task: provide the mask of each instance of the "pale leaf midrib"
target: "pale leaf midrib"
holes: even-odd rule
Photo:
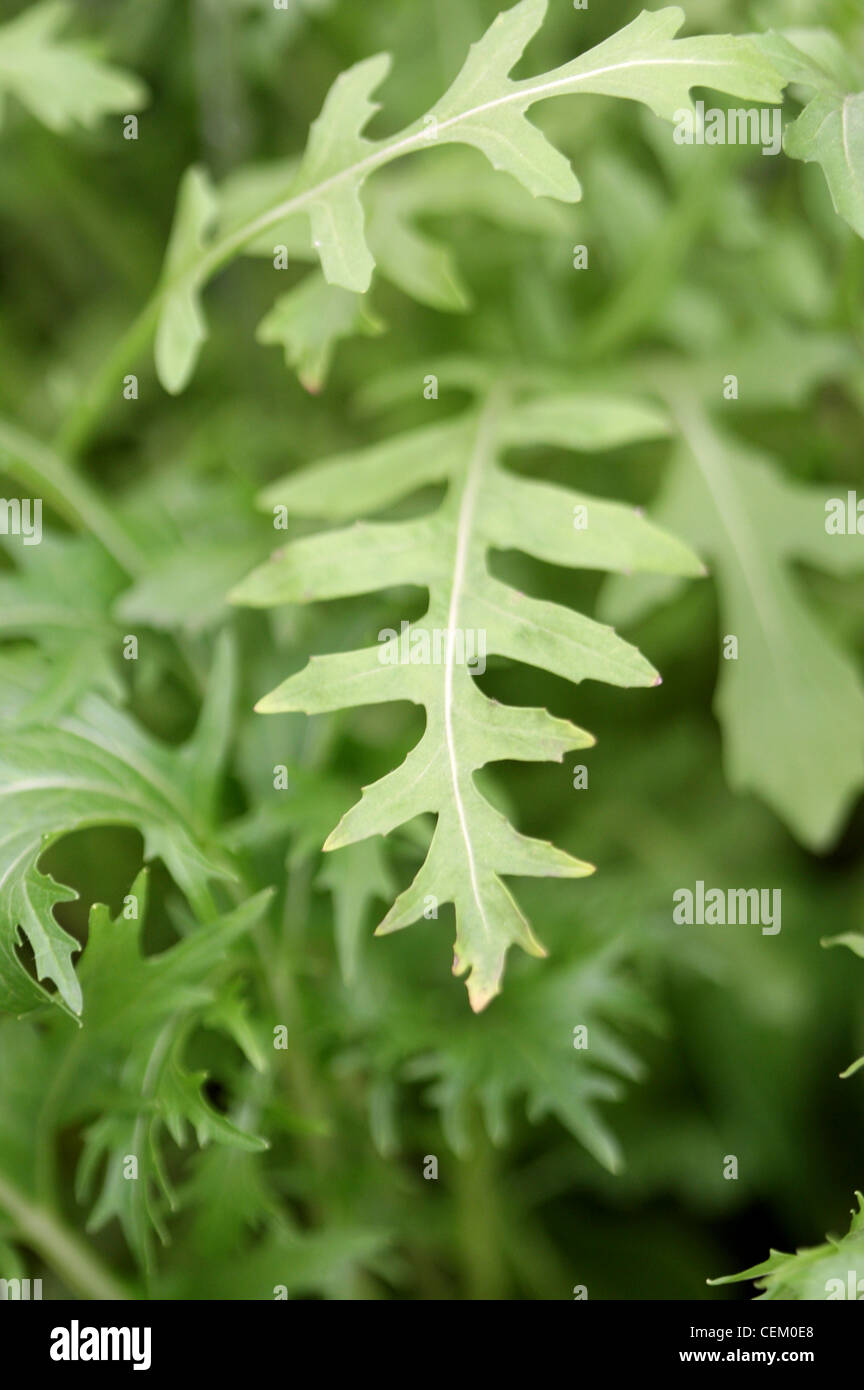
[[[454,657],[456,632],[468,558],[477,497],[484,468],[488,460],[491,447],[494,403],[490,399],[480,416],[473,452],[466,475],[461,497],[457,524],[455,554],[447,621],[447,642],[443,672],[444,690],[444,733],[457,817],[464,843],[472,891],[484,930],[487,935],[491,934],[480,891],[474,851],[461,790],[458,761],[453,726],[454,683],[455,664]]]
[[[275,223],[298,212],[344,181],[360,177],[416,147],[421,149],[435,143],[428,138],[428,127],[397,136],[373,146],[372,153],[254,218],[210,248],[196,274],[204,279],[232,254]],[[584,72],[533,85],[530,78],[521,84],[511,83],[511,89],[500,96],[445,119],[437,127],[439,133],[472,120],[490,110],[516,102],[530,105],[564,88],[572,88],[613,72],[634,68],[650,68],[694,65],[691,58],[640,58],[589,69]],[[726,68],[733,65],[727,60],[699,59],[699,66]],[[172,283],[165,283],[164,293],[170,293]],[[183,274],[196,273],[189,267]]]

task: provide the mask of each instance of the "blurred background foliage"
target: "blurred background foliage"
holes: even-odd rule
[[[142,357],[138,401],[114,399],[75,464],[143,557],[133,581],[85,528],[47,507],[45,542],[28,553],[8,542],[0,590],[2,716],[7,727],[27,722],[28,699],[41,698],[40,718],[59,718],[82,699],[106,699],[160,744],[182,745],[194,728],[218,658],[236,677],[211,830],[252,894],[272,885],[276,896],[188,965],[178,958],[165,989],[189,1074],[207,1073],[201,1149],[181,1125],[149,1137],[157,1157],[134,1198],[116,1190],[110,1167],[139,1120],[142,1077],[158,1023],[140,997],[140,974],[93,954],[84,990],[115,992],[117,1010],[102,1026],[34,1015],[0,1022],[0,1209],[6,1180],[89,1246],[102,1267],[144,1297],[268,1299],[276,1285],[303,1296],[429,1299],[568,1299],[579,1284],[594,1298],[743,1298],[746,1289],[707,1289],[705,1280],[843,1229],[862,1170],[863,1081],[838,1075],[864,1048],[864,972],[845,952],[820,950],[821,937],[861,929],[864,805],[852,805],[831,845],[807,849],[760,799],[729,790],[712,702],[723,634],[713,580],[692,583],[624,628],[664,676],[658,692],[572,686],[529,669],[490,664],[483,687],[508,702],[545,705],[595,733],[587,790],[574,790],[572,764],[496,768],[495,781],[521,829],[556,842],[599,866],[591,880],[519,885],[549,960],[511,959],[503,996],[476,1018],[451,975],[448,915],[379,941],[370,936],[391,883],[405,886],[420,858],[409,832],[322,857],[319,846],[358,790],[402,758],[421,731],[417,709],[400,705],[314,719],[254,716],[252,703],[313,653],[372,643],[379,629],[421,610],[414,592],[262,613],[230,610],[223,595],[274,546],[271,520],[254,508],[259,487],[305,461],[423,422],[429,409],[417,384],[446,355],[512,361],[577,385],[647,385],[659,360],[694,392],[699,366],[715,385],[747,349],[753,389],[735,422],[741,438],[777,459],[786,477],[834,491],[860,486],[864,246],[834,214],[819,169],[733,147],[675,151],[670,130],[634,104],[593,97],[541,106],[532,115],[575,162],[585,199],[573,208],[534,202],[461,151],[433,151],[385,177],[419,204],[422,227],[449,247],[471,307],[461,314],[419,305],[376,276],[370,303],[386,331],[340,343],[325,387],[312,395],[254,330],[274,300],[307,272],[249,258],[231,265],[206,295],[211,337],[188,392],[168,398]],[[499,7],[495,0],[297,1],[285,12],[259,0],[80,0],[73,25],[149,86],[138,142],[121,140],[119,118],[61,139],[11,103],[0,136],[1,424],[50,441],[151,291],[161,265],[182,171],[203,162],[220,180],[246,165],[298,155],[331,81],[354,61],[384,49],[396,58],[372,131],[388,134],[432,106]],[[117,915],[142,863],[140,834],[101,827],[69,835],[48,850],[46,867],[81,895],[57,914],[83,943],[92,902]],[[748,32],[772,26],[825,25],[864,63],[864,17],[856,0],[688,0],[687,32]],[[669,446],[654,444],[578,461],[549,449],[519,459],[533,473],[648,507],[663,481]],[[782,888],[783,932],[672,925],[671,893],[695,883]],[[635,17],[639,5],[609,0],[581,12],[555,0],[523,71],[562,63]],[[795,577],[821,627],[862,663],[864,573],[837,576],[798,564]],[[43,1274],[47,1297],[95,1290],[28,1237],[21,1207],[0,1218],[0,1274]],[[189,912],[159,861],[152,867],[141,951],[165,954],[191,942]],[[508,555],[498,563],[528,591],[596,612],[602,581]],[[218,1142],[224,1124],[269,1143]],[[415,385],[406,397],[391,374],[409,361]],[[139,634],[140,660],[123,662],[121,638]],[[590,271],[572,269],[573,245],[590,246]],[[757,544],[782,518],[752,515]],[[574,1052],[572,1031],[587,1023],[591,1050]],[[276,764],[288,766],[289,790],[273,790]],[[739,1157],[738,1181],[722,1178],[727,1154]],[[425,1156],[438,1156],[438,1181],[423,1180]],[[435,410],[456,410],[461,398],[445,391]],[[275,1026],[287,1028],[286,1050],[272,1049]]]

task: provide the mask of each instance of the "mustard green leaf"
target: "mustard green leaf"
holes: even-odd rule
[[[737,659],[721,659],[714,706],[723,731],[725,769],[731,787],[760,796],[804,844],[822,850],[834,841],[864,780],[864,686],[852,660],[813,612],[790,566],[801,560],[835,575],[849,575],[864,569],[864,558],[858,534],[830,534],[826,525],[826,503],[836,489],[791,483],[776,463],[717,426],[697,404],[680,401],[677,413],[684,441],[675,453],[653,515],[660,524],[682,535],[708,559],[718,587],[723,635],[737,638]],[[631,621],[669,596],[662,579],[652,586],[630,584],[615,577],[607,590],[602,611],[617,621]]]
[[[147,91],[139,79],[102,61],[89,43],[60,37],[74,11],[64,0],[48,0],[27,8],[13,20],[0,27],[0,124],[4,113],[4,97],[13,96],[38,120],[55,132],[63,133],[77,126],[90,127],[107,114],[135,112],[147,102]]]
[[[362,296],[328,283],[321,274],[316,272],[287,294],[280,297],[259,325],[256,336],[260,343],[282,345],[288,366],[296,369],[302,385],[313,394],[319,392],[326,381],[336,346],[340,340],[355,335],[374,336],[383,331],[384,324],[373,315]]]
[[[206,277],[201,258],[218,209],[217,197],[205,170],[193,167],[186,172],[180,186],[174,223],[166,254],[155,344],[155,361],[159,379],[167,391],[175,395],[183,390],[193,373],[200,349],[207,336],[207,330],[200,301],[200,291]]]
[[[639,101],[668,121],[690,106],[690,89],[698,85],[761,101],[779,101],[784,83],[767,57],[747,38],[729,36],[676,39],[685,16],[678,6],[641,14],[624,29],[571,63],[518,82],[508,76],[546,16],[547,0],[522,0],[499,16],[470,51],[463,68],[436,107],[389,139],[372,140],[363,132],[379,107],[372,97],[390,70],[390,56],[382,53],[363,60],[337,77],[311,130],[303,158],[240,174],[225,183],[221,204],[187,175],[168,256],[183,265],[163,283],[161,319],[156,352],[158,375],[168,390],[180,391],[189,379],[204,332],[198,294],[207,278],[235,255],[249,251],[272,255],[276,244],[302,259],[316,255],[328,283],[359,295],[368,292],[376,262],[362,195],[371,174],[405,155],[453,143],[477,147],[495,168],[508,171],[531,193],[574,203],[582,194],[569,162],[525,115],[537,102],[571,93],[610,95]],[[444,309],[464,308],[465,294],[445,254],[416,228],[408,210],[389,219],[386,210],[373,219],[385,273],[415,296]],[[212,217],[220,224],[217,238],[205,250],[202,238]]]
[[[258,703],[261,712],[319,711],[404,699],[426,707],[426,732],[401,767],[368,788],[330,836],[324,848],[335,849],[391,830],[429,811],[438,821],[428,856],[411,886],[400,895],[377,929],[382,934],[406,926],[440,903],[456,904],[455,974],[467,974],[471,1005],[480,1010],[499,991],[506,950],[514,941],[535,956],[544,953],[501,875],[582,876],[592,868],[547,842],[525,837],[481,795],[474,772],[495,760],[560,761],[567,750],[591,745],[591,735],[543,710],[509,709],[484,695],[473,677],[489,654],[536,666],[575,682],[590,678],[622,686],[653,685],[660,679],[647,661],[612,630],[561,605],[532,599],[489,575],[487,553],[492,548],[515,548],[573,568],[626,567],[697,575],[702,565],[689,549],[622,507],[518,478],[500,463],[508,444],[566,440],[571,448],[600,449],[665,434],[669,423],[660,410],[626,399],[537,399],[518,403],[494,391],[481,408],[453,421],[319,465],[266,490],[262,504],[341,521],[365,506],[380,508],[434,480],[447,480],[448,493],[438,510],[410,521],[363,523],[290,541],[233,592],[233,601],[256,608],[342,597],[402,584],[427,588],[430,604],[423,620],[380,633],[377,647],[317,657]]]
[[[706,1281],[715,1286],[753,1280],[760,1291],[757,1300],[815,1301],[860,1300],[864,1289],[864,1194],[856,1194],[858,1209],[853,1211],[849,1230],[842,1238],[831,1237],[822,1245],[798,1250],[793,1256],[773,1250],[765,1261],[740,1273]]]
[[[864,96],[862,74],[856,72],[837,35],[825,30],[795,29],[756,37],[756,44],[788,81],[810,91],[801,115],[784,130],[784,150],[792,159],[817,163],[822,167],[835,210],[859,236],[864,237]]]
[[[209,878],[231,876],[225,857],[210,844],[211,833],[200,808],[208,783],[218,768],[201,766],[218,745],[209,729],[216,723],[213,699],[205,707],[196,737],[179,751],[163,748],[99,696],[88,695],[76,709],[49,728],[25,728],[0,736],[0,877],[2,904],[0,935],[0,1008],[19,1014],[49,1000],[77,1015],[82,1011],[82,991],[71,962],[79,943],[56,922],[54,906],[78,896],[39,869],[39,861],[50,844],[75,830],[98,825],[133,825],[145,836],[145,859],[160,857],[191,901],[207,912]],[[22,933],[32,947],[36,978],[30,975],[17,949]],[[50,979],[58,992],[50,995],[41,982]]]

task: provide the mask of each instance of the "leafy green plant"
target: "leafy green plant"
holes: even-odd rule
[[[524,1298],[705,1296],[705,1271],[742,1267],[750,1240],[784,1248],[828,1227],[860,1164],[858,1083],[841,1082],[844,1106],[825,1103],[826,1078],[859,1072],[860,991],[834,951],[814,958],[815,930],[860,953],[861,535],[826,533],[824,504],[856,488],[863,391],[861,17],[836,0],[704,1],[693,36],[681,11],[456,0],[389,6],[212,4],[15,4],[0,24],[4,311],[0,325],[0,453],[8,510],[0,565],[0,1279],[44,1275],[49,1298]],[[776,939],[670,922],[674,885],[711,879],[782,884],[785,928]],[[785,103],[784,159],[734,147],[681,147],[672,130],[705,89],[730,102]],[[757,1280],[763,1298],[820,1298],[859,1264],[860,1211],[848,1235],[717,1282]],[[45,508],[39,543],[26,545],[11,523],[20,491]],[[466,976],[472,1012],[447,977],[449,903],[455,905],[454,973]],[[725,633],[738,636],[739,661],[716,659]],[[724,1181],[725,1153],[741,1155],[739,1181]]]
[[[750,1279],[755,1281],[760,1291],[759,1300],[820,1301],[828,1299],[860,1299],[859,1289],[864,1267],[864,1254],[861,1249],[862,1225],[864,1221],[864,1197],[857,1192],[858,1210],[853,1210],[849,1233],[839,1238],[830,1237],[824,1245],[797,1251],[793,1256],[774,1251],[763,1263],[739,1274],[709,1281],[716,1286]]]
[[[665,478],[663,492],[651,513],[659,523],[684,536],[711,562],[719,589],[722,625],[750,652],[763,651],[768,660],[756,670],[750,662],[723,662],[714,703],[724,735],[727,775],[732,786],[759,794],[805,843],[819,849],[834,842],[864,781],[864,751],[857,736],[864,714],[864,691],[857,669],[815,617],[787,571],[795,559],[843,577],[861,570],[864,560],[856,535],[829,536],[824,525],[826,487],[805,487],[785,479],[774,462],[716,426],[692,387],[687,396],[673,396],[680,445]],[[626,591],[620,583],[607,589],[604,611],[620,622],[632,622],[669,594],[669,586],[640,594]],[[770,518],[770,526],[756,541],[755,518]],[[681,393],[680,380],[671,390]],[[831,718],[824,714],[830,700]]]
[[[160,749],[123,714],[93,695],[79,703],[76,714],[58,719],[53,729],[31,726],[3,739],[3,879],[5,922],[2,944],[2,1006],[19,1014],[45,1001],[45,991],[36,985],[15,949],[19,925],[31,945],[37,980],[51,979],[58,989],[58,1001],[75,1013],[81,1012],[82,996],[70,959],[78,943],[59,927],[53,912],[57,903],[69,900],[70,892],[39,871],[38,862],[54,838],[90,824],[133,823],[144,835],[146,858],[162,857],[191,902],[206,916],[210,900],[207,879],[228,870],[212,853],[208,855],[206,822],[224,741],[224,719],[230,706],[230,678],[224,660],[214,674],[214,701],[203,712],[197,735],[179,752]]]
[[[63,0],[45,0],[22,13],[18,18],[0,28],[0,103],[6,97],[13,97],[53,131],[63,132],[77,125],[90,126],[111,113],[137,111],[146,101],[146,90],[139,80],[100,61],[87,44],[60,37],[73,11]]]
[[[801,113],[785,132],[784,149],[791,158],[821,164],[835,209],[860,236],[864,235],[864,92],[856,89],[863,77],[836,36],[829,31],[793,30],[787,33],[769,34],[759,40],[760,47],[790,82],[810,93]]]
[[[381,934],[396,930],[452,901],[457,915],[453,973],[466,974],[471,1006],[480,1010],[498,992],[506,950],[513,941],[535,956],[544,953],[500,875],[583,876],[592,868],[548,843],[521,835],[480,792],[472,774],[492,761],[556,759],[594,742],[584,731],[541,710],[513,710],[482,694],[471,672],[465,633],[484,633],[484,653],[527,663],[576,682],[588,678],[620,685],[658,685],[660,676],[640,654],[609,629],[562,607],[532,599],[491,577],[486,559],[489,549],[520,550],[550,563],[584,568],[698,574],[702,565],[692,553],[630,510],[569,490],[520,478],[499,466],[503,448],[552,443],[571,449],[602,450],[667,433],[663,415],[628,398],[535,395],[515,402],[505,384],[494,384],[466,417],[421,429],[358,453],[324,461],[267,489],[265,507],[336,522],[384,510],[426,485],[447,482],[447,497],[437,511],[409,521],[360,524],[289,542],[233,592],[235,602],[258,606],[344,597],[392,584],[428,587],[431,602],[423,620],[371,648],[319,657],[259,702],[260,711],[318,713],[350,705],[409,699],[425,707],[427,729],[400,768],[371,786],[331,834],[324,848],[337,849],[434,811],[437,827],[422,868],[377,928]],[[437,632],[442,647],[433,664],[422,648]],[[574,533],[580,511],[585,524]]]
[[[256,186],[268,196],[251,212],[247,182],[240,217],[233,198],[220,199],[203,170],[190,169],[183,180],[161,285],[133,330],[135,343],[155,327],[156,367],[165,389],[176,392],[187,386],[206,332],[200,300],[201,289],[227,262],[267,234],[271,245],[296,246],[298,221],[303,255],[311,242],[328,283],[362,295],[369,289],[375,264],[366,236],[361,194],[370,175],[391,162],[434,145],[461,143],[476,147],[499,169],[517,179],[533,194],[575,202],[582,196],[580,186],[568,162],[525,117],[526,110],[544,99],[578,93],[608,94],[643,102],[659,117],[672,120],[679,109],[691,106],[690,89],[699,83],[755,100],[780,100],[782,83],[775,69],[748,40],[736,38],[675,39],[685,17],[678,7],[645,13],[590,53],[551,72],[515,83],[508,75],[546,14],[546,0],[524,0],[500,14],[483,39],[474,45],[464,68],[433,111],[388,140],[371,141],[362,133],[377,108],[370,98],[387,74],[391,60],[384,54],[364,61],[337,79],[311,132],[306,150],[296,170],[283,166]],[[424,265],[408,265],[403,251],[401,287],[424,298]],[[306,302],[296,297],[280,316],[284,334],[286,314],[293,311],[295,333]]]

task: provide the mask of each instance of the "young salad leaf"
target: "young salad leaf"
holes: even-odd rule
[[[690,550],[628,508],[513,474],[500,465],[504,449],[547,442],[575,450],[603,450],[665,435],[669,425],[662,411],[627,398],[551,396],[515,401],[493,390],[478,409],[454,421],[428,427],[354,454],[328,459],[267,489],[263,505],[338,522],[380,510],[431,482],[447,483],[447,495],[439,510],[412,521],[363,523],[289,542],[233,592],[234,602],[259,608],[341,597],[401,584],[427,587],[430,605],[422,621],[380,634],[378,646],[316,658],[258,703],[259,711],[316,713],[362,704],[406,699],[426,707],[427,731],[401,767],[370,787],[332,833],[324,848],[333,849],[389,831],[427,811],[437,814],[437,826],[425,864],[382,921],[378,933],[392,932],[420,918],[431,903],[454,902],[456,914],[455,974],[466,974],[471,1006],[480,1010],[498,993],[507,949],[515,941],[533,955],[545,954],[500,875],[583,876],[592,868],[553,845],[523,836],[481,795],[474,772],[494,760],[560,761],[567,751],[594,743],[583,730],[542,710],[510,709],[483,695],[471,672],[488,653],[537,666],[575,683],[588,678],[622,686],[656,685],[660,677],[645,659],[611,630],[561,605],[534,600],[490,576],[486,555],[491,548],[520,550],[552,564],[602,570],[620,569],[696,575],[703,569]]]
[[[860,1300],[860,1280],[864,1279],[864,1194],[856,1192],[858,1209],[853,1211],[849,1231],[842,1237],[829,1237],[823,1245],[798,1250],[793,1256],[772,1250],[768,1258],[760,1264],[736,1274],[706,1281],[712,1286],[716,1286],[753,1280],[760,1291],[756,1300],[815,1301]]]
[[[96,1231],[116,1216],[145,1273],[152,1268],[152,1231],[165,1238],[163,1208],[180,1206],[162,1154],[166,1132],[183,1148],[192,1129],[200,1147],[210,1142],[252,1154],[267,1147],[261,1138],[237,1126],[211,1107],[202,1088],[207,1077],[187,1071],[183,1048],[196,1023],[206,1021],[230,971],[229,952],[261,919],[271,894],[260,893],[231,912],[194,929],[180,941],[157,954],[145,957],[141,940],[148,914],[148,872],[143,869],[132,883],[116,920],[102,904],[90,909],[87,943],[78,972],[84,1001],[83,1022],[55,1010],[37,1026],[19,1021],[15,1052],[10,1020],[0,1034],[3,1080],[0,1091],[5,1136],[0,1141],[0,1175],[31,1192],[46,1155],[37,1146],[51,1125],[87,1124],[75,1183],[80,1200],[86,1198],[104,1162],[101,1185],[87,1227]],[[21,1067],[29,1082],[27,1103],[16,1094],[15,1073]],[[25,1114],[28,1120],[16,1133],[14,1121]],[[131,1159],[137,1163],[134,1180],[128,1172]]]
[[[455,143],[477,147],[496,168],[508,172],[532,193],[575,203],[582,191],[568,161],[525,115],[539,101],[570,94],[610,95],[638,101],[666,121],[691,104],[690,89],[698,85],[758,101],[779,102],[784,82],[769,60],[749,39],[735,36],[676,38],[685,16],[677,5],[641,14],[624,29],[579,58],[552,71],[514,82],[508,75],[545,18],[548,0],[522,0],[499,14],[483,38],[473,45],[462,70],[434,109],[389,139],[371,140],[363,132],[379,106],[371,98],[390,71],[390,55],[382,54],[363,60],[336,79],[311,130],[307,147],[295,173],[286,168],[284,186],[273,186],[273,203],[239,225],[230,217],[228,229],[207,237],[213,206],[199,172],[189,172],[181,186],[174,235],[155,307],[158,313],[156,364],[161,383],[171,392],[182,391],[192,372],[205,331],[198,301],[199,290],[215,272],[269,230],[278,229],[283,243],[285,226],[299,219],[295,237],[318,256],[327,283],[357,294],[368,292],[376,262],[367,233],[362,193],[371,174],[397,158],[437,145]]]
[[[711,562],[718,586],[724,632],[738,638],[738,659],[720,661],[715,708],[724,733],[724,758],[731,787],[760,795],[804,843],[818,850],[834,842],[864,781],[864,687],[853,662],[812,611],[789,567],[797,560],[842,577],[864,570],[864,556],[856,535],[827,534],[824,509],[831,489],[788,482],[778,464],[714,423],[702,406],[679,397],[674,408],[682,436],[652,514],[659,523],[682,535]],[[604,593],[603,612],[617,622],[632,621],[666,595],[657,587],[627,588],[613,578]]]
[[[625,1039],[632,1025],[657,1030],[660,1024],[656,1011],[624,972],[622,941],[556,964],[521,980],[484,1017],[450,1018],[444,1030],[437,1010],[425,1016],[412,1007],[411,997],[393,997],[392,990],[373,995],[367,1007],[368,1025],[376,1034],[369,1050],[380,1057],[382,1078],[392,1074],[393,1058],[407,1055],[405,1078],[425,1083],[424,1099],[440,1112],[445,1137],[456,1154],[470,1159],[474,1108],[478,1102],[489,1137],[500,1147],[510,1140],[520,1101],[530,1122],[538,1123],[551,1114],[607,1171],[618,1172],[625,1165],[621,1149],[602,1112],[605,1104],[622,1098],[624,1084],[642,1079],[646,1068]],[[572,1019],[578,1016],[590,1033],[591,1048],[580,1052],[574,1048]],[[516,1051],[507,1042],[516,1036],[521,1042]]]
[[[827,31],[802,29],[768,34],[756,38],[757,45],[787,81],[808,90],[811,94],[799,116],[784,132],[784,150],[791,158],[819,164],[822,168],[836,211],[860,237],[864,237],[864,74],[857,71],[836,36]]]
[[[262,915],[271,894],[263,892],[228,915],[196,929],[181,942],[153,958],[141,956],[140,938],[146,907],[146,883],[141,875],[130,891],[138,906],[135,920],[111,919],[107,909],[99,905],[91,911],[88,941],[80,972],[86,1007],[84,1031],[74,1057],[80,1077],[88,1068],[117,1071],[117,1104],[88,1127],[76,1181],[79,1198],[89,1193],[95,1174],[105,1162],[102,1183],[87,1226],[97,1231],[115,1216],[145,1271],[152,1269],[151,1229],[167,1241],[161,1207],[177,1208],[179,1201],[169,1182],[167,1166],[160,1152],[167,1134],[182,1148],[191,1129],[200,1149],[212,1142],[252,1154],[267,1148],[266,1140],[239,1127],[212,1106],[203,1090],[207,1074],[190,1072],[182,1059],[187,1037],[206,1006],[218,996],[218,968],[232,944],[249,932]],[[129,1156],[137,1159],[136,1181],[128,1180]]]
[[[379,275],[419,302],[447,313],[468,310],[472,300],[447,247],[429,234],[422,221],[431,214],[442,217],[470,214],[515,230],[538,233],[563,232],[564,212],[553,204],[536,202],[518,184],[500,180],[491,168],[474,160],[469,153],[451,148],[416,165],[406,164],[385,171],[367,188],[367,235]],[[287,365],[297,370],[302,386],[315,393],[324,385],[337,343],[350,335],[374,336],[386,327],[373,312],[365,296],[329,283],[317,269],[287,294],[280,297],[256,330],[257,341],[284,347]],[[283,162],[239,171],[221,186],[219,228],[222,233],[265,210],[296,173],[294,162]],[[310,242],[302,218],[294,216],[244,246],[245,254],[317,262],[317,254]]]
[[[30,7],[12,21],[0,27],[0,124],[4,115],[5,97],[14,97],[40,121],[56,132],[65,132],[77,126],[91,126],[107,114],[135,112],[146,103],[147,95],[144,85],[136,78],[99,60],[88,43],[59,37],[73,13],[72,7],[63,0],[47,0]]]
[[[224,853],[213,845],[206,812],[209,791],[219,767],[220,732],[231,681],[226,648],[213,673],[214,683],[194,737],[179,751],[162,747],[126,716],[98,696],[87,695],[76,710],[47,727],[15,728],[0,740],[0,1008],[20,1014],[48,1001],[79,1015],[83,996],[70,958],[80,945],[56,920],[54,907],[78,895],[40,870],[39,861],[53,841],[84,827],[111,824],[136,826],[145,838],[145,858],[160,857],[201,915],[210,914],[209,878],[231,876]],[[21,932],[32,948],[36,976],[34,980],[18,952]],[[58,992],[50,994],[39,981],[52,980]]]

